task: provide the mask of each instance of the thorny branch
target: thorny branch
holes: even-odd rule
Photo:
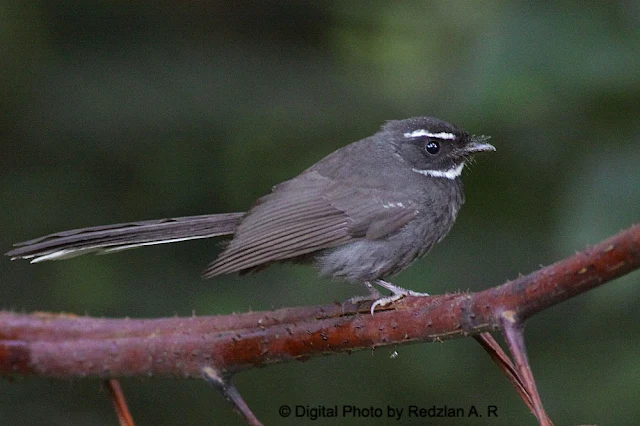
[[[636,225],[615,236],[570,257],[504,284],[476,293],[461,293],[427,297],[408,297],[369,315],[367,306],[337,304],[279,309],[280,310],[208,317],[145,319],[105,319],[43,313],[23,314],[0,312],[0,375],[34,375],[65,378],[94,376],[107,379],[126,376],[143,376],[202,377],[204,368],[212,369],[225,377],[242,370],[319,355],[408,343],[437,341],[503,329],[506,323],[515,333],[513,341],[522,340],[516,335],[524,321],[534,314],[640,267],[640,225]],[[522,375],[527,369],[523,343],[521,348],[511,346],[522,383],[534,403],[539,422],[545,421],[534,384]]]

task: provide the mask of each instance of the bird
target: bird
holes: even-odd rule
[[[365,285],[370,296],[352,298],[353,303],[372,299],[371,315],[377,306],[386,306],[406,296],[428,296],[396,286],[385,280],[405,269],[428,252],[449,233],[464,202],[461,172],[475,154],[495,150],[486,136],[474,136],[445,121],[430,116],[386,121],[375,134],[340,148],[306,169],[297,176],[274,186],[271,192],[261,198],[246,212],[223,213],[133,222],[63,231],[16,244],[14,249],[6,253],[12,259],[29,259],[32,263],[64,259],[88,253],[111,253],[142,246],[224,236],[232,236],[221,253],[204,271],[203,277],[208,278],[231,273],[256,271],[276,262],[312,262],[322,276]],[[390,290],[391,296],[382,296],[374,285]]]

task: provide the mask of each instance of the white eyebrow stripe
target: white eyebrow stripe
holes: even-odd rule
[[[412,168],[412,171],[426,176],[437,177],[441,177],[446,178],[452,180],[456,178],[461,175],[463,168],[465,163],[462,163],[454,168],[443,170],[423,170]]]
[[[412,138],[424,136],[440,139],[451,140],[457,139],[456,138],[455,134],[446,132],[432,133],[423,129],[419,129],[412,132],[404,133],[404,138]]]

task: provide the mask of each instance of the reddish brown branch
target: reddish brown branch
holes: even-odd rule
[[[0,311],[0,375],[16,374],[23,375],[31,374],[53,377],[81,377],[92,376],[106,378],[125,376],[155,375],[181,377],[201,377],[203,367],[211,367],[223,374],[259,366],[329,353],[344,352],[380,346],[423,341],[436,341],[489,331],[500,326],[500,318],[511,317],[518,323],[537,312],[620,276],[640,266],[640,226],[634,226],[616,236],[571,257],[505,284],[477,293],[465,293],[428,297],[411,297],[397,302],[371,316],[364,305],[359,311],[350,305],[331,305],[282,309],[275,311],[212,317],[170,318],[148,320],[126,319],[105,319],[36,313],[28,315]]]
[[[118,421],[121,426],[135,426],[135,424],[129,410],[119,381],[115,379],[107,379],[104,383],[111,397]]]
[[[202,372],[204,379],[215,387],[225,398],[232,406],[245,420],[250,426],[262,426],[262,424],[249,408],[237,389],[231,382],[231,378],[222,374],[210,367],[204,367]]]
[[[511,383],[518,394],[531,412],[535,414],[532,394],[531,396],[521,379],[512,362],[504,352],[500,346],[490,334],[485,332],[473,336],[476,341],[481,345]]]
[[[553,426],[543,407],[526,354],[523,331],[523,323],[513,323],[513,318],[509,315],[502,317],[502,331],[513,355],[520,380],[527,391],[527,395],[531,398],[533,406],[533,412],[541,426]]]

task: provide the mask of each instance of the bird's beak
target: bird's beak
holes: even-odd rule
[[[469,154],[481,152],[496,151],[496,148],[492,145],[485,142],[490,138],[486,136],[481,136],[477,137],[475,136],[471,138],[471,142],[464,147],[464,151]]]

